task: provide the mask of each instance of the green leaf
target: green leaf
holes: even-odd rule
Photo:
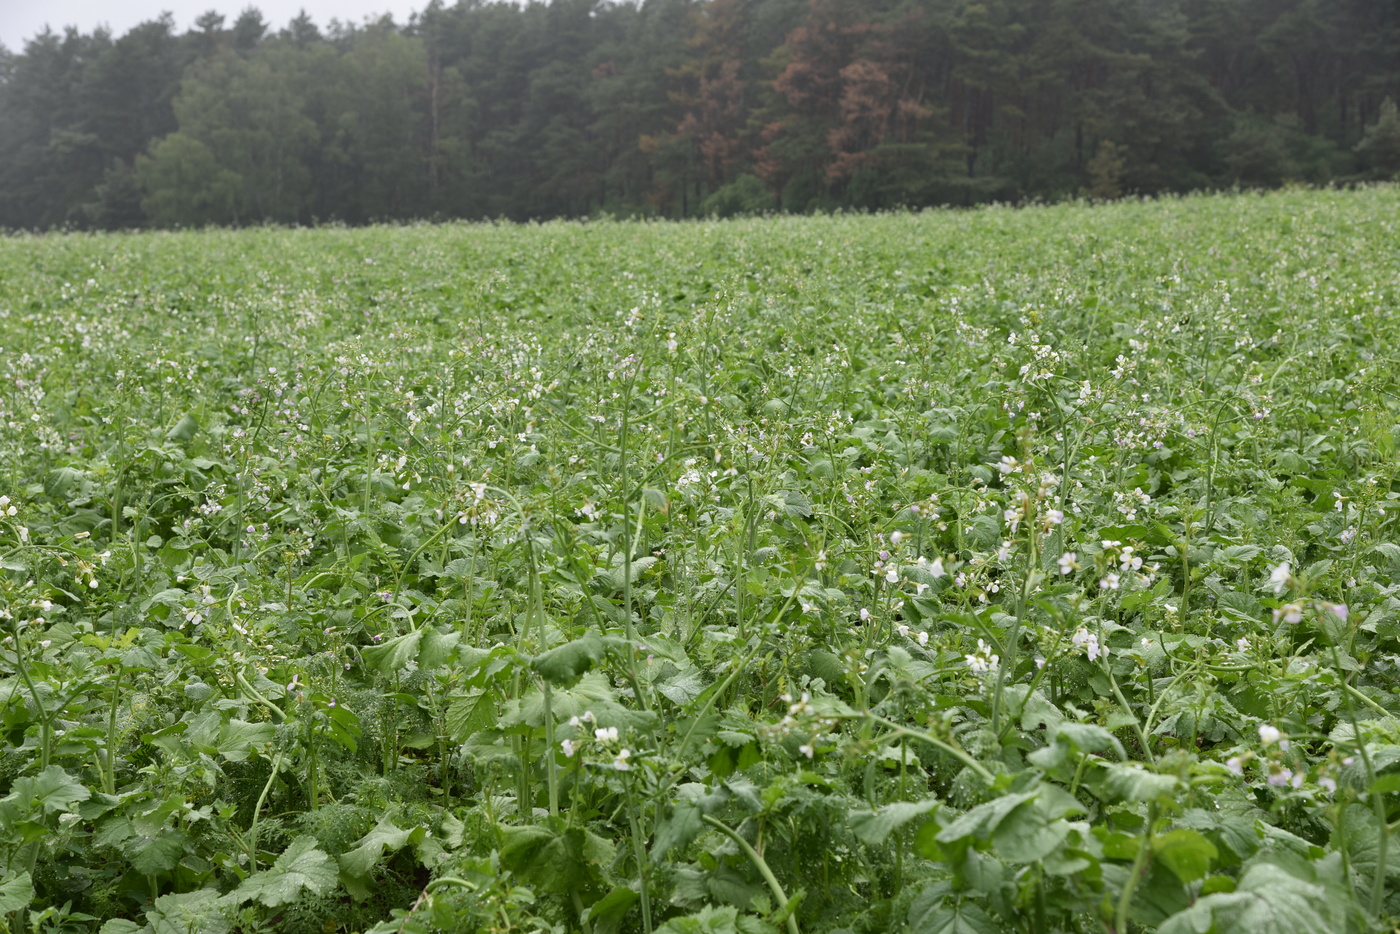
[[[464,743],[471,735],[494,725],[496,721],[493,696],[490,692],[482,690],[469,692],[454,696],[448,705],[445,715],[445,723],[449,737],[456,743]]]
[[[1215,846],[1197,831],[1189,829],[1176,829],[1152,839],[1156,861],[1166,866],[1182,883],[1189,883],[1202,878],[1208,873],[1211,862],[1219,856]]]
[[[1042,770],[1051,771],[1069,763],[1077,763],[1079,755],[1111,750],[1120,760],[1127,759],[1126,754],[1119,740],[1108,730],[1095,724],[1085,724],[1062,721],[1054,730],[1052,744],[1028,754],[1027,759]]]
[[[1346,853],[1352,869],[1357,874],[1358,896],[1368,900],[1375,881],[1378,861],[1381,857],[1379,825],[1373,810],[1369,807],[1354,803],[1347,807],[1342,820],[1337,822],[1338,829],[1334,830],[1332,842]],[[1389,842],[1386,851],[1385,874],[1388,880],[1400,875],[1400,855],[1394,842]]]
[[[896,802],[874,810],[853,810],[848,813],[847,821],[856,837],[866,844],[875,845],[883,843],[891,833],[915,818],[935,810],[940,805],[937,800],[931,798],[921,802]]]
[[[183,854],[185,847],[185,835],[182,831],[166,828],[158,828],[143,832],[134,832],[122,849],[133,869],[144,875],[155,875],[167,872],[174,868]]]
[[[1254,855],[1261,846],[1262,838],[1255,821],[1249,816],[1210,809],[1194,808],[1186,810],[1176,822],[1177,826],[1194,829],[1207,834],[1217,847],[1226,851],[1225,856],[1233,856],[1232,865],[1236,865]]]
[[[936,884],[917,897],[911,906],[908,917],[908,934],[1002,934],[1007,928],[991,917],[982,907],[970,900],[958,900],[952,905],[946,904],[946,885]]]
[[[82,470],[71,467],[62,467],[50,471],[44,482],[44,487],[46,495],[53,499],[66,501],[68,496],[86,480],[86,475]]]
[[[305,889],[322,896],[336,886],[337,878],[335,863],[330,856],[316,847],[316,838],[305,834],[293,841],[271,868],[254,874],[237,887],[232,894],[237,903],[255,900],[268,907],[276,907],[294,901]]]
[[[1329,920],[1328,895],[1324,887],[1298,878],[1277,865],[1270,863],[1257,863],[1245,870],[1234,892],[1219,892],[1202,897],[1192,906],[1171,916],[1158,928],[1158,934],[1231,934],[1235,932],[1287,932],[1291,934],[1332,934],[1333,929]]]
[[[362,657],[368,666],[384,675],[389,676],[406,667],[410,661],[416,661],[423,636],[423,631],[413,631],[376,646],[369,646],[362,649]]]
[[[226,760],[238,762],[245,761],[254,749],[272,741],[275,737],[276,727],[270,723],[251,723],[233,717],[221,726],[218,742],[218,751]]]
[[[1155,927],[1167,918],[1192,904],[1192,892],[1163,864],[1152,862],[1134,892],[1131,905],[1130,917],[1141,925]],[[1120,891],[1128,879],[1131,871],[1130,867],[1125,865],[1111,865],[1103,867],[1105,884]]]
[[[15,802],[23,806],[40,809],[45,813],[65,812],[71,810],[74,805],[86,800],[92,795],[89,790],[58,765],[50,765],[35,777],[21,777],[13,782],[11,794],[4,800]]]
[[[146,927],[128,919],[114,918],[106,921],[99,930],[99,934],[138,934],[138,932],[150,930]]]
[[[444,633],[430,627],[425,631],[417,658],[417,664],[420,670],[428,670],[439,667],[449,662],[462,634],[455,630]]]
[[[6,914],[27,907],[34,899],[35,893],[30,872],[27,871],[7,876],[4,881],[0,883],[0,914]]]
[[[1098,783],[1105,797],[1112,801],[1170,801],[1179,788],[1179,780],[1174,776],[1154,773],[1135,763],[1107,764]]]
[[[692,665],[657,682],[655,686],[658,692],[679,707],[684,707],[692,702],[699,696],[706,686],[699,669]]]
[[[184,443],[189,441],[197,434],[201,427],[192,415],[187,414],[164,436],[167,441]]]
[[[348,876],[362,879],[368,877],[385,852],[394,852],[410,844],[415,844],[427,832],[421,826],[406,830],[400,829],[387,817],[382,817],[371,831],[358,841],[354,848],[339,857],[340,870]]]
[[[582,637],[545,652],[534,659],[531,665],[539,675],[552,685],[560,687],[570,687],[605,656],[605,648],[602,638],[596,633],[590,631]]]
[[[148,929],[157,934],[190,934],[195,931],[204,934],[226,934],[232,927],[226,915],[226,903],[215,889],[201,889],[191,892],[165,895],[157,898],[146,914]]]
[[[1004,819],[1017,808],[1035,797],[1035,791],[1027,793],[1007,794],[974,808],[961,816],[939,832],[936,838],[940,843],[952,843],[966,837],[973,837],[987,840]]]
[[[1020,863],[1037,862],[1061,845],[1071,828],[1067,821],[1050,817],[1039,805],[1039,800],[1030,800],[1012,810],[996,827],[991,837],[999,855],[1009,862]]]
[[[726,905],[721,907],[707,906],[694,914],[670,919],[656,930],[656,934],[743,934],[739,921],[738,911],[735,907]]]
[[[585,909],[583,920],[590,922],[594,934],[618,934],[627,914],[640,897],[636,891],[627,887],[616,887],[601,899]]]
[[[674,804],[658,824],[651,852],[653,861],[658,863],[663,862],[672,849],[688,846],[699,834],[703,828],[702,809],[698,802],[682,801]]]
[[[543,891],[561,893],[568,892],[588,882],[601,880],[604,867],[610,866],[615,849],[612,843],[590,832],[577,828],[558,830],[545,824],[519,827],[502,827],[501,864],[512,871],[526,884]]]

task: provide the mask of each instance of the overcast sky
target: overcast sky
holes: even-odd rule
[[[428,0],[259,0],[250,4],[249,0],[0,0],[0,42],[12,51],[21,51],[25,41],[43,31],[46,24],[58,32],[70,24],[86,34],[103,25],[109,27],[114,36],[120,36],[134,26],[168,11],[174,15],[177,33],[187,31],[201,13],[214,9],[225,16],[229,26],[240,12],[249,5],[257,6],[274,32],[282,28],[303,9],[323,28],[333,18],[359,24],[368,16],[376,18],[386,12],[392,14],[396,22],[405,23],[410,15],[426,6]]]

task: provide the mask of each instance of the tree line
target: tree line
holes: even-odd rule
[[[276,32],[253,7],[231,20],[211,10],[181,35],[168,15],[114,35],[45,31],[16,52],[0,49],[0,228],[88,228],[501,217],[519,219],[606,214],[666,216],[885,208],[1156,193],[1238,186],[1345,183],[1400,174],[1400,0],[685,0],[433,3],[408,21],[318,25],[304,14]]]

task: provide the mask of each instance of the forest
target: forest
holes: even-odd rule
[[[1114,198],[1217,189],[1352,184],[1400,174],[1400,0],[689,0],[433,3],[407,22],[316,23],[304,14],[278,31],[252,6],[231,18],[210,10],[183,34],[166,15],[123,34],[47,31],[0,55],[0,229],[77,229],[613,216],[687,217]]]

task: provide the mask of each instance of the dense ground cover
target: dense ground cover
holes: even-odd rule
[[[665,225],[608,223],[14,237],[0,242],[0,521],[1,910],[8,929],[136,931],[741,931],[1358,931],[1395,922],[1400,848],[1390,825],[1400,813],[1400,537],[1395,524],[1400,190],[1382,189],[1009,210]]]

